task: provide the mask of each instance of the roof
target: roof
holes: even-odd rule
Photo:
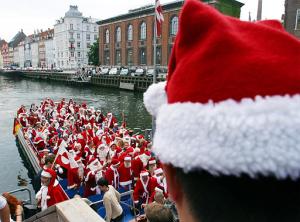
[[[129,12],[125,14],[119,15],[115,17],[110,18],[98,21],[97,24],[99,25],[103,25],[109,23],[118,21],[122,20],[136,17],[141,15],[152,14],[153,14],[154,10],[154,5],[147,5],[142,7],[130,10],[129,11]],[[164,4],[162,6],[163,11],[164,11],[176,8],[181,8],[184,2],[184,0],[178,0],[170,3]]]
[[[26,38],[26,35],[22,32],[24,31],[19,31],[8,44],[10,48],[11,47],[14,48],[18,46],[18,44]]]
[[[0,50],[4,44],[6,44],[8,43],[4,40],[0,40]]]

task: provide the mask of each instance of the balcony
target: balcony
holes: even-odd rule
[[[75,41],[75,40],[72,36],[70,39],[69,37],[69,42],[74,43]]]

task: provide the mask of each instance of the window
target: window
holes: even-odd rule
[[[107,29],[105,33],[105,43],[108,44],[109,42],[109,30]]]
[[[74,52],[71,52],[71,57],[74,57]]]
[[[80,42],[77,42],[77,47],[80,48],[81,46]]]
[[[94,40],[97,40],[97,35],[94,35]]]
[[[70,24],[70,30],[73,30],[73,24]]]
[[[146,38],[146,23],[144,22],[142,22],[140,26],[140,40],[145,40]]]
[[[118,27],[116,29],[116,42],[121,42],[121,29],[122,28]]]
[[[77,52],[77,57],[80,58],[81,57],[81,53],[79,52]]]
[[[87,25],[86,28],[87,31],[91,30],[90,29],[89,25]]]
[[[80,39],[80,33],[77,33],[77,39]]]
[[[117,65],[121,65],[121,51],[120,50],[116,50],[115,61],[116,59],[115,64]]]
[[[161,65],[161,60],[162,56],[161,47],[159,46],[157,46],[156,51],[156,63],[157,65]]]
[[[297,9],[296,17],[295,30],[300,30],[300,9]]]
[[[97,32],[97,26],[94,26],[94,32]]]
[[[109,65],[110,63],[110,53],[107,49],[107,51],[104,51],[104,63],[105,65]]]
[[[176,35],[178,31],[178,16],[174,16],[173,18],[172,16],[170,27],[171,27],[170,31],[170,35]]]
[[[127,39],[128,41],[132,41],[133,39],[133,26],[131,24],[128,26],[127,33]]]
[[[146,49],[144,48],[140,48],[139,51],[139,61],[140,65],[145,65],[146,63]]]
[[[73,38],[74,34],[73,36],[73,32],[68,33],[70,34],[70,38]]]
[[[132,49],[128,49],[127,52],[127,65],[133,65],[133,50]]]
[[[87,43],[87,48],[90,48],[91,45],[89,44],[91,43]]]
[[[90,34],[86,34],[86,39],[89,40],[90,40]]]

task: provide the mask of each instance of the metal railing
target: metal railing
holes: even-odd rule
[[[7,193],[13,194],[26,191],[28,192],[29,199],[23,200],[22,199],[23,203],[28,204],[32,204],[32,200],[31,191],[27,188],[19,188],[21,189],[12,190],[14,191],[10,191]]]

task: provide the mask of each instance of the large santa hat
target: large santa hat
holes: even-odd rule
[[[213,8],[196,0],[186,0],[181,12],[178,32],[171,56],[167,81],[150,86],[144,96],[145,105],[148,111],[156,117],[156,129],[154,139],[153,150],[162,162],[181,168],[186,172],[197,170],[205,170],[214,175],[233,175],[238,176],[244,173],[252,177],[260,175],[273,176],[282,179],[289,177],[293,179],[299,178],[300,174],[300,67],[300,44],[299,40],[287,33],[278,21],[245,22],[231,17],[225,16]]]

